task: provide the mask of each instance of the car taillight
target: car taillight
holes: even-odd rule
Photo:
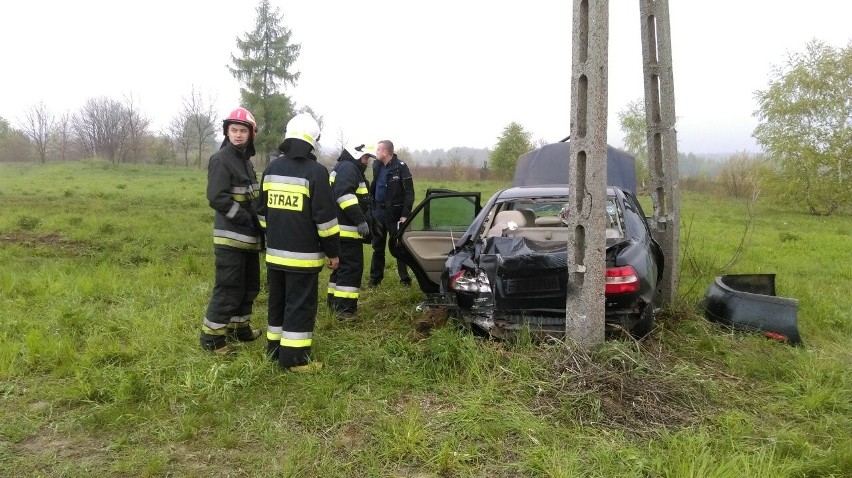
[[[618,294],[635,292],[639,290],[639,281],[635,270],[631,265],[615,267],[606,269],[605,274],[605,294]]]
[[[486,293],[491,291],[490,284],[487,276],[483,271],[479,271],[475,278],[470,272],[465,270],[461,270],[452,276],[449,281],[450,288],[457,291],[470,292],[481,292]]]

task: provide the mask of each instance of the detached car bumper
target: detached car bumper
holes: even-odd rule
[[[730,326],[737,329],[763,332],[767,337],[788,342],[794,345],[801,345],[801,340],[797,325],[797,315],[798,303],[797,299],[779,297],[775,296],[775,274],[743,274],[717,276],[706,292],[703,301],[705,316],[708,320]]]

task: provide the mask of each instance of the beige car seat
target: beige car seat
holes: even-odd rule
[[[490,229],[486,236],[489,237],[502,236],[504,231],[508,229],[513,229],[526,226],[527,224],[525,216],[521,211],[515,210],[505,210],[497,213]]]
[[[524,215],[525,221],[527,226],[534,226],[536,223],[536,213],[531,209],[526,208],[517,209]]]

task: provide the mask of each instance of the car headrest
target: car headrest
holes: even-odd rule
[[[505,210],[497,213],[495,217],[494,224],[508,224],[509,221],[516,223],[518,227],[525,227],[527,223],[525,215],[519,210]]]
[[[536,222],[536,215],[534,211],[526,208],[522,208],[517,210],[522,213],[525,219],[526,225],[534,225]]]

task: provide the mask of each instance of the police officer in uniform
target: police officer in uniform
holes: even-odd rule
[[[373,253],[371,264],[369,286],[373,287],[378,285],[383,281],[385,262],[385,249],[389,236],[392,255],[396,256],[394,236],[395,236],[400,222],[404,222],[411,213],[414,201],[414,191],[412,175],[407,165],[398,159],[392,141],[382,139],[377,146],[377,160],[373,164],[373,182],[370,187],[370,194],[373,206],[373,215],[375,219],[375,230],[372,241]],[[400,282],[405,286],[411,286],[411,280],[406,265],[397,259],[397,266]]]
[[[213,236],[216,269],[214,287],[201,328],[200,343],[202,348],[213,351],[220,355],[229,355],[233,350],[227,343],[228,338],[243,341],[253,341],[261,334],[260,330],[251,328],[250,321],[253,303],[259,292],[260,281],[259,262],[259,253],[262,248],[262,233],[253,203],[259,191],[256,174],[249,159],[255,154],[253,140],[258,128],[253,115],[244,108],[236,108],[223,122],[224,140],[219,150],[211,156],[208,166],[207,200],[215,212]]]
[[[364,174],[371,158],[375,158],[375,148],[362,143],[356,143],[343,150],[330,176],[330,180],[338,208],[337,214],[340,231],[340,267],[331,273],[327,290],[329,308],[339,318],[345,320],[354,318],[357,311],[357,306],[364,266],[363,247],[364,242],[369,242],[371,235],[369,223],[371,220],[370,215],[368,183]]]
[[[277,360],[282,369],[298,372],[309,372],[321,368],[323,363],[310,360],[313,333],[318,305],[318,276],[324,265],[336,270],[339,260],[339,229],[335,201],[330,187],[328,170],[318,163],[314,154],[320,135],[319,125],[311,115],[303,113],[295,116],[287,124],[284,142],[278,147],[282,154],[267,165],[263,174],[259,210],[260,222],[266,230],[266,258],[269,293],[267,338],[267,353],[271,359]]]

